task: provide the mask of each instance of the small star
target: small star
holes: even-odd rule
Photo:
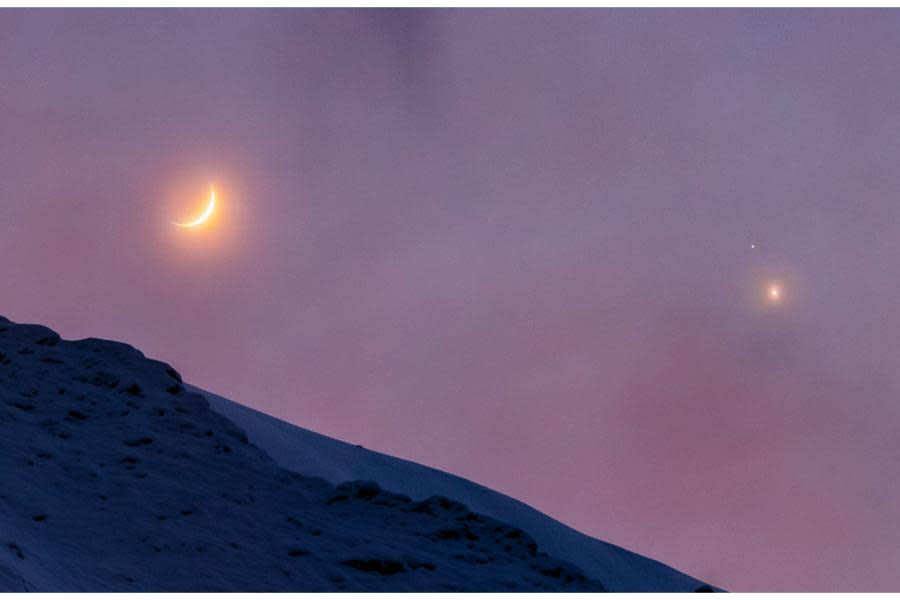
[[[750,247],[752,248],[750,249],[756,249],[756,245],[755,243],[751,243]]]

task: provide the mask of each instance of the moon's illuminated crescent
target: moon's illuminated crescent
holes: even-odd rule
[[[210,195],[208,205],[202,214],[194,220],[184,223],[173,221],[171,222],[178,227],[187,228],[192,228],[200,225],[207,221],[214,212],[216,201],[216,194],[214,188],[210,185]]]

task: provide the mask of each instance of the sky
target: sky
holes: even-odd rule
[[[584,532],[632,549],[733,591],[900,591],[900,343],[900,207],[900,12],[854,10],[11,10],[0,12],[0,313],[15,321],[45,323],[67,338],[102,337],[123,340],[175,366],[189,382],[314,431],[449,471],[511,495]],[[219,198],[214,219],[198,230],[177,229],[170,222],[200,213],[212,182]],[[766,286],[777,280],[783,288],[779,302],[766,301]]]

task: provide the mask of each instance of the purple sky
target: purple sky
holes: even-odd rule
[[[69,338],[96,336],[124,340],[176,366],[188,381],[313,430],[460,474],[524,500],[564,522],[736,591],[900,590],[900,276],[900,13],[893,11],[530,10],[526,11],[3,11],[0,18],[0,313],[14,320],[47,324]],[[174,231],[168,220],[196,213],[210,180],[219,185],[221,206],[216,226],[197,236]],[[785,282],[785,303],[765,308],[758,295],[769,277]]]

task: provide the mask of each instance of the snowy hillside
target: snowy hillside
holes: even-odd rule
[[[252,441],[287,469],[323,478],[334,483],[357,479],[375,480],[384,488],[408,495],[414,499],[423,499],[434,494],[450,497],[465,504],[470,510],[514,524],[533,537],[541,549],[582,569],[589,577],[599,579],[608,591],[694,591],[704,583],[659,562],[585,535],[510,497],[454,475],[333,439],[293,425],[206,391],[187,386],[207,398],[212,408],[241,427]]]
[[[700,583],[657,563],[580,535],[510,499],[448,475],[351,446],[299,429],[210,395],[218,411],[211,410],[205,397],[185,387],[176,371],[124,344],[94,339],[68,342],[42,326],[19,325],[0,319],[0,591],[438,591],[442,590],[513,591],[599,591],[610,588],[692,589]],[[358,472],[376,474],[382,483],[359,481],[334,485],[335,480],[357,478]],[[460,503],[459,499],[504,517],[502,522]],[[579,555],[602,550],[606,557],[598,562]],[[444,498],[443,490],[458,491],[457,498]],[[582,546],[566,547],[580,536]]]

